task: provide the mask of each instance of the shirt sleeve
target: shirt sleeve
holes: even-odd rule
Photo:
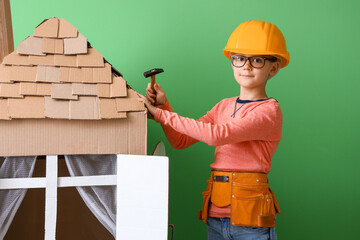
[[[172,127],[161,122],[160,122],[165,134],[169,142],[173,148],[178,149],[183,149],[188,147],[198,142],[199,140],[177,131],[177,130]],[[159,105],[155,115],[155,121],[159,122],[157,119],[158,119],[158,115],[160,110],[163,111],[163,110],[167,112],[172,113],[172,108],[167,99],[165,105]],[[198,121],[206,123],[213,123],[213,111],[215,110],[211,110],[205,115],[196,121]]]
[[[216,124],[212,121],[205,121],[214,117],[211,114],[217,114],[216,111],[208,115],[210,116],[205,115],[203,119],[196,120],[180,116],[175,113],[160,109],[157,110],[155,120],[159,122],[164,126],[172,128],[173,130],[189,137],[195,140],[204,142],[212,146],[218,146],[231,143],[256,140],[271,141],[281,141],[282,116],[281,111],[278,103],[266,102],[257,106],[246,114],[244,117],[235,119],[231,121],[221,124]]]

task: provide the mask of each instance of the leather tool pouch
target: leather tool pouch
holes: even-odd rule
[[[226,173],[224,172],[220,174],[222,175],[216,175],[218,174],[214,173],[213,178],[213,185],[211,195],[211,203],[218,207],[226,207],[230,205],[231,203],[231,182],[232,184],[231,177],[231,173]]]
[[[254,183],[241,184],[237,183],[233,184],[231,203],[231,225],[236,226],[270,227],[275,227],[275,222],[276,214],[280,213],[280,209],[278,205],[275,197],[273,193],[269,187],[267,181],[255,181],[258,179],[254,179]]]
[[[218,173],[212,171],[210,178],[207,182],[207,187],[206,191],[202,192],[203,197],[203,201],[202,210],[199,211],[198,215],[198,219],[206,222],[208,215],[209,204],[210,202],[214,204],[219,207],[223,207],[231,205],[231,177],[231,173],[222,172]]]
[[[203,197],[203,201],[202,210],[199,211],[198,215],[198,219],[204,221],[202,222],[206,222],[208,215],[208,211],[211,194],[212,188],[213,179],[209,178],[211,179],[207,180],[207,187],[206,191],[202,192]]]

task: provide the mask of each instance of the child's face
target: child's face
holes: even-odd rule
[[[261,68],[255,68],[250,64],[250,60],[247,58],[245,65],[241,67],[236,67],[232,66],[234,72],[234,76],[236,80],[242,88],[253,89],[261,88],[265,88],[268,79],[273,76],[278,72],[280,68],[280,64],[278,61],[274,62],[268,61],[270,60],[265,60],[264,66]],[[236,54],[231,55],[240,55],[245,58],[254,57],[258,55]],[[253,63],[254,67],[256,64],[254,61]]]

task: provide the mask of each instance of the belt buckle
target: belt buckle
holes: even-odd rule
[[[223,176],[215,175],[214,177],[213,175],[213,180],[216,182],[229,182],[229,176]]]

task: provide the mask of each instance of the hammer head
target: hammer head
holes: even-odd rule
[[[144,77],[147,78],[154,75],[164,72],[164,70],[160,68],[156,68],[152,69],[148,71],[144,72]]]

